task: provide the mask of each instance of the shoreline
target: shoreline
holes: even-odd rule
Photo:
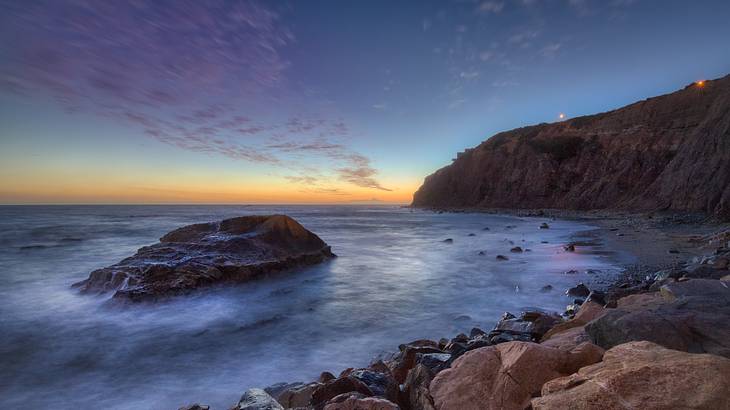
[[[591,247],[591,252],[606,252],[621,268],[621,272],[610,279],[603,287],[592,284],[588,294],[577,291],[573,312],[568,308],[563,317],[556,313],[536,309],[520,312],[506,313],[491,332],[475,328],[468,335],[460,334],[451,339],[413,341],[399,345],[399,352],[387,360],[378,360],[364,368],[346,369],[337,376],[324,371],[318,380],[310,382],[281,383],[261,389],[249,389],[233,409],[298,408],[336,410],[363,409],[449,409],[458,407],[437,405],[439,385],[434,379],[449,373],[442,370],[459,368],[459,362],[479,352],[515,344],[523,344],[575,349],[586,344],[596,348],[602,358],[606,349],[593,344],[583,329],[609,312],[634,295],[644,295],[655,300],[668,284],[706,281],[707,272],[692,276],[695,271],[700,271],[707,265],[713,246],[724,251],[723,255],[730,255],[730,224],[711,221],[691,215],[640,214],[636,213],[559,211],[555,213],[543,210],[506,212],[502,210],[442,209],[434,212],[481,212],[526,217],[546,217],[587,223],[597,228],[575,234],[572,239],[577,246]],[[713,243],[712,235],[723,231],[726,243]],[[180,408],[192,410],[207,409],[199,404]],[[571,329],[582,329],[579,337]],[[726,266],[717,272],[727,272]],[[436,387],[436,394],[428,391]]]

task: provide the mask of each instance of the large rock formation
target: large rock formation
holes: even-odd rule
[[[437,374],[429,386],[436,410],[521,410],[526,408],[534,396],[538,395],[543,384],[550,380],[568,375],[583,367],[600,361],[603,353],[602,349],[589,343],[584,343],[568,351],[527,342],[509,342],[494,346],[479,348],[463,355],[453,363],[452,367]]]
[[[730,360],[710,354],[692,354],[664,348],[650,342],[642,341],[623,344],[606,351],[602,362],[581,368],[576,374],[546,382],[541,389],[542,396],[531,401],[534,410],[568,410],[681,409],[730,409],[728,394],[730,390]]]
[[[535,125],[497,134],[476,147],[458,155],[454,162],[429,176],[414,196],[413,205],[423,207],[537,208],[662,210],[707,212],[730,220],[730,75],[717,80],[704,82],[702,86],[692,84],[677,92],[645,100],[611,112],[571,119],[556,123]]]
[[[186,293],[196,288],[222,282],[241,282],[250,280],[262,275],[298,266],[317,263],[333,256],[328,245],[293,219],[284,215],[246,216],[215,222],[190,225],[170,232],[162,237],[159,243],[139,249],[136,254],[114,265],[91,272],[89,278],[74,285],[84,292],[101,292],[116,291],[113,297],[136,301]]]

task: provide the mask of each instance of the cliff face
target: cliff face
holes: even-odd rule
[[[425,207],[546,208],[578,209],[611,209],[693,211],[705,212],[730,220],[730,75],[717,80],[706,81],[703,86],[693,84],[673,93],[641,101],[611,112],[576,118],[557,123],[536,125],[500,133],[462,154],[451,164],[428,176],[414,196],[413,206]]]

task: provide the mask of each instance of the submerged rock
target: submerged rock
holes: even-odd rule
[[[329,246],[316,235],[306,229],[295,220],[285,215],[246,216],[215,222],[190,225],[175,230],[163,236],[157,244],[140,248],[136,254],[114,265],[91,272],[89,278],[73,285],[83,292],[104,292],[115,291],[114,297],[134,301],[149,300],[161,297],[188,293],[194,289],[222,282],[245,282],[267,274],[299,266],[314,264],[334,256]]]

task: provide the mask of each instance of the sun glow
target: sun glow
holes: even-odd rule
[[[701,88],[705,86],[705,80],[698,80],[700,81],[696,81],[695,84],[696,86]]]

